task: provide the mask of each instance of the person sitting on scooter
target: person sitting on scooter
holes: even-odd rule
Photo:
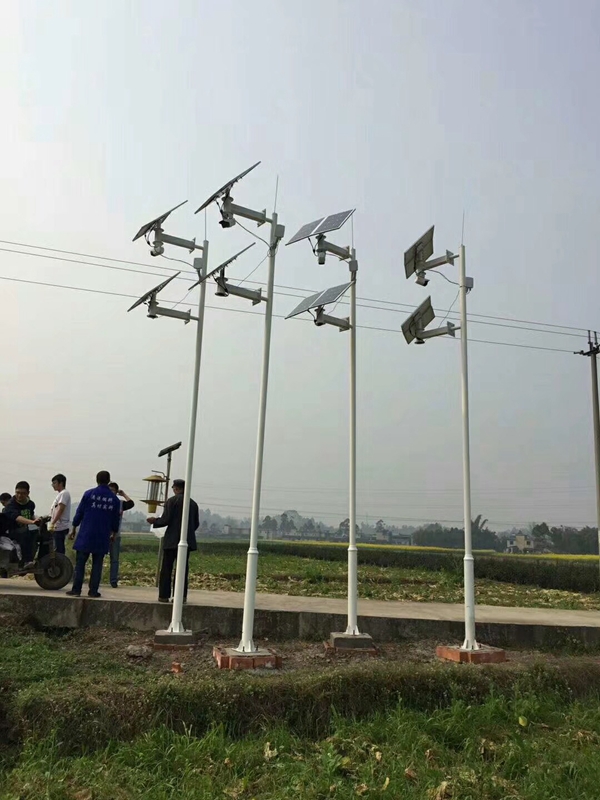
[[[35,516],[35,504],[29,497],[30,488],[29,483],[25,481],[19,481],[15,487],[15,495],[2,511],[12,522],[10,537],[20,545],[25,569],[34,566],[34,549],[35,533],[29,530],[29,525],[39,525],[42,518]]]

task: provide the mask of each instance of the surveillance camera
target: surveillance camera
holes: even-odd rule
[[[236,223],[234,218],[232,215],[223,213],[222,218],[219,223],[221,227],[225,229],[233,227]]]
[[[424,272],[419,272],[417,275],[416,283],[419,285],[424,287],[428,285],[429,281],[426,277]]]
[[[420,345],[426,344],[424,343],[426,342],[422,339],[416,338],[415,340],[415,344]]]
[[[160,256],[164,254],[164,246],[160,243],[155,243],[152,248],[150,255],[154,257]]]
[[[324,251],[317,251],[318,260],[318,264],[321,265],[325,265],[326,261],[326,252]]]

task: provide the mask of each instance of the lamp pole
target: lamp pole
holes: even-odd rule
[[[195,355],[187,455],[186,465],[184,494],[180,535],[177,551],[172,617],[168,632],[177,634],[186,632],[182,621],[183,599],[188,551],[188,528],[193,470],[198,405],[199,381],[202,349],[206,291],[206,281],[201,281],[200,286],[196,334]],[[202,257],[194,259],[193,265],[201,280],[206,274],[208,261],[208,241],[204,240],[202,248]]]
[[[264,326],[263,354],[261,380],[254,480],[251,519],[250,541],[247,558],[242,629],[241,639],[237,651],[241,653],[252,653],[257,651],[253,639],[258,561],[258,536],[263,465],[270,355],[275,265],[277,248],[284,231],[278,227],[278,214],[274,211],[271,218],[271,226],[269,246],[267,290]]]
[[[473,279],[466,276],[466,259],[464,243],[459,247],[459,276],[461,364],[462,434],[463,466],[464,553],[463,565],[464,575],[465,635],[461,650],[470,652],[482,649],[476,640],[475,621],[475,598],[474,561],[472,545],[472,527],[469,412],[467,308],[467,294],[473,287]],[[427,286],[429,282],[426,273],[447,263],[454,264],[457,255],[447,250],[445,256],[430,259],[434,251],[433,245],[434,225],[404,254],[406,278],[416,274],[418,285]],[[455,336],[456,326],[451,323],[433,330],[426,330],[435,317],[430,297],[404,322],[403,333],[409,345],[413,340],[422,345],[427,339],[443,335]]]
[[[350,374],[349,387],[350,391],[349,402],[349,533],[348,558],[348,605],[347,634],[358,635],[358,575],[356,533],[356,281],[357,273],[353,271],[350,292]],[[352,260],[356,259],[356,255],[353,248],[352,253]]]
[[[361,634],[358,625],[358,566],[356,534],[357,422],[357,407],[356,338],[357,334],[356,293],[358,266],[355,247],[351,246],[343,248],[327,240],[324,234],[340,228],[355,213],[352,209],[302,226],[298,232],[288,243],[289,244],[314,236],[318,239],[314,249],[319,265],[325,265],[327,255],[333,255],[349,264],[350,282],[341,286],[332,287],[314,295],[301,302],[286,318],[291,318],[308,311],[314,311],[314,321],[317,326],[329,325],[337,328],[341,332],[350,330],[349,365],[349,514],[347,584],[347,624],[345,632],[331,632],[329,643],[334,649],[373,650],[372,637],[368,634]],[[324,312],[325,305],[336,302],[350,288],[349,313],[348,318],[340,318]]]
[[[469,421],[468,358],[467,317],[467,289],[465,247],[461,243],[459,253],[459,286],[461,330],[460,334],[461,348],[461,379],[462,413],[463,463],[464,544],[465,549],[464,558],[464,593],[465,615],[465,637],[462,650],[479,650],[475,634],[475,600],[474,561],[472,549],[471,510],[470,434]]]

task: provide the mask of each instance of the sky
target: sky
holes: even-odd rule
[[[174,456],[174,474],[184,475],[196,326],[169,319],[149,320],[141,307],[127,314],[131,302],[178,268],[186,271],[160,297],[194,310],[198,297],[187,265],[150,256],[144,240],[131,241],[139,226],[185,199],[190,201],[170,217],[166,233],[208,241],[212,267],[254,240],[257,245],[237,261],[230,275],[243,280],[265,256],[267,247],[238,226],[223,231],[214,204],[205,216],[192,213],[219,186],[260,159],[261,164],[237,186],[233,198],[242,205],[271,212],[274,202],[288,239],[306,221],[355,207],[354,220],[329,238],[344,247],[354,241],[358,259],[358,520],[402,525],[430,521],[460,523],[462,516],[462,458],[459,336],[408,347],[398,330],[410,310],[430,294],[439,319],[457,320],[457,266],[446,265],[425,289],[404,278],[403,252],[434,223],[436,254],[463,244],[474,288],[468,298],[473,509],[499,529],[545,520],[552,524],[594,525],[596,517],[589,360],[572,354],[586,345],[586,329],[598,327],[597,221],[600,216],[597,81],[600,70],[600,7],[595,0],[373,0],[306,0],[302,5],[265,0],[92,2],[5,0],[0,11],[3,184],[0,200],[0,282],[3,341],[0,490],[26,478],[40,510],[52,502],[51,476],[64,471],[75,498],[92,485],[97,471],[106,468],[134,499],[145,497],[144,477],[165,466],[157,451],[181,439],[185,444]],[[319,267],[306,242],[278,250],[261,515],[292,509],[335,525],[348,515],[348,418],[349,334],[281,318],[309,293],[346,281],[347,266],[333,258]],[[239,298],[216,298],[211,284],[207,296],[193,495],[202,508],[242,517],[249,515],[254,471],[264,309]],[[267,280],[264,261],[244,285],[256,289]],[[190,263],[187,251],[169,246],[164,255]],[[267,229],[248,224],[250,232],[265,237]],[[334,313],[345,316],[349,307],[342,301]]]

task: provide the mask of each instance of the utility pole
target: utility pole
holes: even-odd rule
[[[600,352],[600,346],[598,340],[598,333],[594,332],[588,331],[588,350],[576,353],[590,358],[592,383],[592,407],[595,462],[596,488],[596,503],[598,534],[599,558],[600,556],[600,409],[598,383],[597,356]],[[600,567],[600,557],[599,559],[599,569]]]
[[[460,327],[449,322],[439,328],[427,330],[427,326],[436,318],[429,296],[402,324],[402,331],[407,343],[424,344],[426,340],[444,335],[455,337],[456,331],[460,329],[463,466],[464,552],[463,566],[464,578],[465,636],[461,647],[441,646],[436,649],[438,657],[451,660],[478,663],[506,660],[504,651],[480,645],[476,640],[474,560],[472,546],[469,408],[467,314],[467,295],[474,285],[473,278],[466,276],[465,246],[461,243],[458,255],[448,250],[443,257],[431,258],[434,251],[433,243],[434,225],[404,253],[405,274],[408,279],[415,274],[417,284],[424,287],[429,284],[428,271],[449,264],[453,265],[458,257],[459,267]]]
[[[243,218],[259,225],[270,225],[270,234],[268,244],[268,275],[266,297],[261,290],[251,290],[231,284],[227,279],[226,270],[233,258],[205,277],[213,277],[217,284],[217,296],[226,297],[231,295],[250,300],[254,306],[265,302],[264,332],[258,422],[249,547],[247,557],[242,629],[240,642],[237,648],[228,648],[225,659],[217,658],[220,667],[228,664],[230,655],[239,663],[269,665],[273,663],[274,656],[271,652],[257,648],[254,642],[254,625],[258,563],[258,536],[264,453],[273,307],[275,265],[278,246],[286,230],[279,222],[275,208],[269,219],[265,210],[257,210],[236,204],[231,194],[232,187],[260,164],[258,162],[228,182],[206,200],[195,213],[203,210],[213,203],[218,205],[221,217],[219,224],[226,230],[237,225],[237,218]]]
[[[356,433],[357,429],[356,388],[356,292],[358,263],[354,246],[341,247],[327,240],[326,234],[340,229],[355,212],[351,209],[319,219],[302,226],[287,244],[293,243],[314,237],[316,241],[313,250],[319,265],[325,265],[327,255],[331,255],[348,264],[350,282],[314,294],[302,301],[285,319],[310,311],[316,326],[320,327],[328,325],[336,328],[341,332],[349,331],[349,508],[347,592],[348,613],[346,632],[331,632],[329,642],[332,647],[339,650],[373,650],[373,641],[369,634],[360,633],[358,625],[358,575],[356,527]],[[336,304],[349,288],[350,292],[350,312],[348,318],[341,318],[325,313],[325,305]]]

